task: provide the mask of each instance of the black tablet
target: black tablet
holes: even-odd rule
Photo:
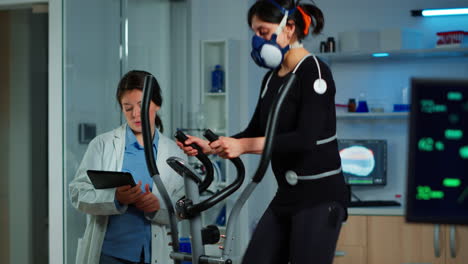
[[[108,171],[92,170],[87,170],[87,173],[95,189],[100,189],[113,188],[122,186],[127,185],[134,186],[136,185],[132,176],[129,172]]]

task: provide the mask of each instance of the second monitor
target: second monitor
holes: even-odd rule
[[[346,183],[350,185],[386,185],[387,173],[387,140],[363,139],[340,139],[338,142],[339,151],[341,159],[343,173]]]

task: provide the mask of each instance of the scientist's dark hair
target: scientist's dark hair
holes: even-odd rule
[[[132,70],[125,74],[121,79],[118,85],[116,94],[116,98],[121,108],[122,108],[121,100],[123,96],[126,92],[131,91],[137,89],[143,91],[144,85],[144,81],[146,76],[151,75],[153,80],[153,93],[151,98],[152,102],[161,107],[163,101],[161,93],[161,89],[155,77],[148,72],[139,70]],[[155,122],[155,126],[163,133],[163,126],[161,118],[156,114]]]
[[[288,16],[288,23],[290,20],[294,21],[295,27],[295,33],[299,41],[303,40],[306,36],[305,31],[314,35],[320,34],[324,26],[324,16],[321,10],[316,5],[312,4],[300,3],[302,1],[286,0],[259,0],[249,8],[247,19],[250,28],[252,25],[252,20],[253,16],[257,16],[260,20],[271,23],[279,24],[281,21],[284,15],[281,11],[272,1],[276,2],[280,6],[286,9],[291,10],[296,9],[293,13]],[[303,16],[307,16],[311,18],[310,29],[306,30],[306,22]],[[299,7],[305,13],[303,13],[297,8]]]

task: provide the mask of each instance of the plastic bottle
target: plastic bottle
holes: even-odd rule
[[[219,226],[225,226],[226,224],[226,205],[224,205],[221,209],[216,219],[216,224]]]
[[[336,48],[335,41],[333,37],[328,37],[327,41],[328,51],[329,52],[336,52]]]
[[[179,240],[180,252],[188,253],[192,253],[191,249],[191,245],[190,238],[186,237],[181,237]],[[193,262],[189,261],[183,261],[180,263],[185,264],[190,264]]]
[[[408,87],[403,87],[401,93],[401,101],[400,103],[394,104],[394,112],[407,112],[410,110],[409,101],[408,91]]]
[[[324,41],[323,40],[320,44],[320,53],[324,53],[327,52],[327,43]]]
[[[221,67],[221,65],[216,65],[213,71],[212,72],[212,84],[210,92],[216,93],[219,92],[224,92],[224,72]]]
[[[348,112],[356,112],[356,100],[354,98],[350,98],[348,102]]]
[[[405,105],[409,104],[408,89],[408,87],[403,87],[402,92],[402,104],[407,104]]]

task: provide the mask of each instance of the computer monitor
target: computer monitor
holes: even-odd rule
[[[365,139],[339,139],[338,142],[339,151],[341,159],[343,174],[347,184],[355,186],[359,185],[363,186],[376,185],[386,185],[387,167],[387,144],[386,140]]]
[[[408,171],[406,203],[406,219],[410,222],[422,222],[456,224],[468,224],[468,80],[412,79],[411,84],[411,107],[409,127],[409,144]]]

